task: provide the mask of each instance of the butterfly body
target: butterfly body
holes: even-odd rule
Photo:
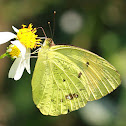
[[[36,64],[32,80],[32,86],[33,98],[34,102],[41,112],[42,114],[47,115],[57,116],[63,114],[67,114],[70,110],[70,112],[78,109],[85,106],[87,102],[87,101],[91,101],[96,100],[110,93],[118,87],[121,82],[120,80],[120,76],[114,67],[104,59],[97,55],[91,52],[77,47],[66,45],[55,45],[51,38],[47,38],[45,41],[38,54],[38,58]]]

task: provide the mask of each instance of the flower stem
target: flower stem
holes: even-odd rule
[[[5,53],[1,55],[0,58],[1,59],[5,57],[6,56],[8,55]]]

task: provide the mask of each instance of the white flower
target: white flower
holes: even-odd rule
[[[8,53],[13,55],[13,49],[15,53],[17,49],[17,54],[18,54],[20,55],[11,57],[14,58],[16,58],[9,71],[8,77],[10,78],[14,78],[14,80],[19,80],[21,77],[23,73],[25,68],[26,68],[29,73],[30,69],[30,52],[29,54],[30,50],[31,49],[29,49],[25,51],[29,51],[25,53],[29,55],[25,55],[25,60],[21,53],[19,54],[19,53],[20,50],[13,45],[10,45],[8,50],[7,51]]]
[[[11,68],[10,69],[9,74],[9,78],[14,78],[14,80],[16,80],[20,79],[22,75],[25,68],[26,68],[27,71],[30,75],[30,48],[27,48],[22,44],[21,43],[19,40],[13,40],[15,41],[11,41],[11,43],[17,46],[21,52],[21,56],[20,56],[17,58],[16,59],[13,64]],[[9,32],[0,32],[0,44],[6,43],[6,42],[10,41],[10,40],[15,38],[16,39],[17,39],[17,35],[13,34],[15,33]],[[12,25],[13,30],[18,33],[19,31],[18,29],[13,26]]]
[[[0,44],[1,44],[5,43],[9,41],[19,49],[21,53],[21,55],[17,57],[17,58],[14,62],[11,68],[10,69],[9,74],[9,78],[14,78],[16,80],[20,79],[22,75],[25,68],[26,68],[27,71],[30,75],[30,55],[31,49],[35,48],[39,46],[40,46],[40,42],[41,40],[38,36],[38,35],[34,34],[37,32],[37,28],[32,28],[33,25],[31,24],[30,23],[27,29],[26,26],[27,25],[22,25],[22,28],[18,30],[18,29],[13,26],[12,25],[13,30],[18,34],[16,36],[14,33],[10,32],[0,32]],[[3,58],[5,55],[1,56],[0,57],[1,58]],[[14,39],[16,40],[10,41],[12,40],[10,39]],[[11,56],[14,57],[16,56]]]

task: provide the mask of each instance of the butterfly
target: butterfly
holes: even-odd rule
[[[114,66],[113,66],[107,61],[103,58],[87,50],[77,47],[66,45],[55,45],[52,39],[50,38],[46,38],[41,48],[38,53],[38,58],[35,67],[32,79],[32,88],[33,100],[40,112],[45,115],[57,116],[62,114],[66,114],[69,112],[76,110],[85,106],[88,101],[91,101],[99,99],[105,96],[110,93],[114,90],[121,84],[120,75],[117,71]]]

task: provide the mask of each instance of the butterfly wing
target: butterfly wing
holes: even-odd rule
[[[58,45],[57,46],[53,46],[48,50],[41,49],[39,53],[39,57],[36,64],[32,80],[32,85],[33,99],[36,105],[39,109],[44,115],[49,115],[56,116],[62,114],[66,114],[70,111],[73,111],[85,106],[88,100],[89,101],[95,100],[101,98],[106,95],[110,93],[115,89],[116,89],[121,82],[120,80],[120,76],[114,67],[104,59],[93,53],[89,51],[76,47],[72,46]]]

